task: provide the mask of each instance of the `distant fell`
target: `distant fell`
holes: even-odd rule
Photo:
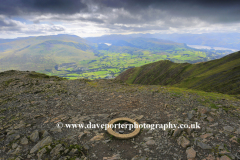
[[[140,49],[140,51],[147,50],[156,53],[168,51],[172,50],[177,51],[186,49],[186,50],[190,47],[188,47],[183,43],[179,43],[167,40],[152,38],[135,37],[120,35],[112,35],[108,36],[96,37],[86,38],[86,40],[93,43],[97,43],[97,49],[102,50],[106,50],[112,52],[125,53],[129,53],[136,52],[138,49],[138,54]],[[110,44],[111,45],[106,45],[106,43]]]
[[[29,37],[25,37],[13,39],[0,39],[0,52],[4,52],[14,50],[23,48],[30,45],[35,45],[41,43],[45,41],[52,40],[56,40],[68,42],[85,43],[87,41],[79,37],[74,35],[61,34],[59,35],[53,35],[45,36]]]
[[[60,34],[62,35],[50,35],[46,36],[30,37],[11,39],[0,39],[0,71],[12,70],[31,71],[36,71],[42,73],[64,77],[69,79],[84,78],[95,79],[108,78],[112,78],[117,76],[128,68],[136,67],[161,60],[168,60],[179,63],[193,63],[207,61],[219,58],[230,53],[228,50],[219,51],[189,48],[186,44],[169,41],[170,40],[157,39],[153,37],[148,38],[144,37],[124,35],[112,35],[99,37],[95,37],[83,39],[74,35]]]
[[[71,35],[67,35],[61,34],[63,35],[40,36],[38,37],[31,37],[19,38],[12,40],[2,40],[3,43],[0,43],[0,71],[3,71],[11,69],[19,70],[42,71],[48,71],[53,72],[56,65],[60,65],[63,63],[77,63],[82,60],[86,60],[96,58],[95,54],[98,52],[83,39],[77,36]]]
[[[187,47],[183,44],[185,43],[179,43],[168,40],[159,39],[153,38],[145,38],[140,36],[138,37],[131,36],[125,35],[108,35],[110,36],[94,37],[90,37],[85,39],[88,41],[94,43],[104,44],[105,43],[110,43],[111,45],[118,46],[126,46],[139,48],[144,49],[148,49],[151,47],[155,47],[161,45],[176,46]]]
[[[166,60],[160,61],[153,63],[148,64],[143,66],[129,69],[119,75],[116,79],[132,84],[137,84],[160,85],[170,85],[178,87],[207,91],[212,92],[217,92],[229,94],[240,94],[240,52],[236,52],[219,59],[200,63],[196,64],[182,63],[174,63],[170,61]]]

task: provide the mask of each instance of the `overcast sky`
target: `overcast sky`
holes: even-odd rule
[[[0,0],[0,38],[10,38],[41,35],[64,34],[73,34],[81,37],[98,36],[109,34],[151,33],[197,33],[195,34],[213,32],[240,32],[240,0],[154,0]]]

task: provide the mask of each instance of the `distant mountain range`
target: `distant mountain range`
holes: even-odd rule
[[[185,88],[216,92],[231,94],[240,94],[240,52],[236,52],[219,59],[214,60],[200,63],[196,64],[182,63],[174,63],[170,61],[166,60],[160,61],[134,68],[129,69],[119,75],[116,79],[132,84],[160,85],[168,85]]]
[[[50,75],[54,75],[64,77],[71,79],[80,78],[88,78],[92,79],[101,78],[110,78],[118,76],[123,71],[129,68],[139,66],[157,61],[166,59],[171,61],[185,63],[183,62],[193,63],[206,61],[220,58],[231,52],[227,51],[221,51],[198,49],[194,49],[189,47],[184,43],[175,42],[152,37],[149,35],[114,35],[88,38],[84,39],[74,35],[69,35],[64,34],[58,35],[33,37],[29,37],[13,39],[0,39],[0,71],[13,70],[27,70],[40,72]]]
[[[148,50],[154,52],[164,51],[169,50],[174,50],[178,48],[189,48],[183,43],[177,43],[172,41],[159,39],[154,38],[150,38],[136,37],[134,38],[130,36],[116,36],[118,37],[112,36],[108,36],[106,37],[104,36],[102,37],[86,38],[87,41],[98,44],[98,48],[96,49],[102,50],[100,49],[107,50],[113,52],[122,52],[120,53],[127,52],[132,52],[132,51],[141,49],[142,50]],[[123,49],[122,51],[122,47],[125,47],[124,51]],[[128,51],[125,50],[127,49]]]
[[[178,33],[170,34],[161,34],[157,33],[151,34],[147,33],[145,34],[140,34],[120,35],[108,35],[97,38],[87,38],[87,40],[98,42],[102,40],[108,41],[112,41],[127,38],[125,37],[132,38],[140,37],[145,38],[154,38],[168,40],[180,43],[184,43],[190,45],[198,45],[214,47],[220,47],[233,49],[240,50],[240,33],[213,33],[193,34],[176,34]]]

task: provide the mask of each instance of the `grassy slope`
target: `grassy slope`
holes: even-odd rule
[[[47,69],[53,69],[55,65],[63,63],[68,63],[77,62],[83,60],[93,59],[96,58],[90,46],[85,43],[79,43],[71,41],[71,37],[64,40],[64,37],[60,37],[61,41],[59,40],[45,40],[51,37],[40,37],[36,37],[37,40],[31,43],[35,43],[41,41],[43,42],[37,44],[28,46],[17,50],[8,51],[1,53],[0,66],[0,71],[8,70],[10,69],[39,71]],[[27,43],[28,41],[23,42]],[[9,42],[12,43],[14,42]]]
[[[236,52],[220,59],[210,61],[196,64],[182,63],[174,63],[170,61],[160,61],[142,66],[130,69],[126,71],[119,75],[116,79],[122,80],[128,83],[139,84],[153,84],[170,85],[187,88],[195,89],[207,91],[216,91],[221,93],[234,94],[240,94],[240,52]]]
[[[52,40],[57,40],[71,42],[86,43],[86,40],[83,39],[77,36],[67,35],[53,35],[49,36],[43,36],[33,37],[19,38],[14,40],[8,41],[10,42],[6,41],[5,43],[0,43],[0,52],[5,52],[14,50],[21,49],[30,45],[35,45],[41,43],[45,41]]]
[[[122,40],[115,40],[113,41],[115,45],[108,46],[104,44],[90,44],[80,37],[69,35],[57,35],[55,36],[45,36],[21,38],[0,43],[0,71],[11,70],[9,69],[18,70],[27,70],[36,71],[50,75],[55,75],[72,79],[81,78],[88,78],[92,79],[101,78],[107,78],[113,76],[117,76],[125,70],[132,67],[136,67],[161,60],[166,59],[179,63],[185,63],[183,62],[193,63],[205,61],[218,58],[225,53],[219,53],[216,51],[207,52],[209,51],[190,49],[183,44],[169,41],[150,38],[129,38]],[[55,67],[56,65],[60,66],[64,63],[72,63],[76,63],[75,67],[71,66],[72,65],[56,70]],[[82,67],[87,68],[87,70],[79,70],[77,69]],[[96,56],[92,53],[94,52]]]

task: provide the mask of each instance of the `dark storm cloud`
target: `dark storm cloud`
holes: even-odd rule
[[[10,18],[16,16],[28,16],[35,15],[30,18],[35,24],[39,24],[43,21],[61,21],[88,22],[92,22],[96,24],[100,27],[107,28],[114,30],[140,31],[155,30],[166,30],[170,28],[177,28],[192,27],[204,24],[206,26],[210,24],[217,24],[240,23],[240,0],[0,0],[0,15],[9,17]],[[13,25],[15,24],[7,24],[3,21],[0,20],[0,26]],[[46,15],[48,16],[41,16]]]
[[[0,10],[0,14],[5,15],[18,15],[30,13],[35,12],[43,14],[43,13],[66,14],[72,14],[81,12],[86,13],[90,13],[94,11],[90,6],[97,6],[97,12],[105,14],[111,10],[108,9],[118,9],[122,8],[127,11],[134,15],[138,15],[142,11],[146,11],[154,9],[165,11],[171,16],[179,16],[190,17],[194,16],[202,19],[225,22],[238,21],[240,20],[240,0],[1,0]],[[150,20],[157,16],[153,14]],[[149,19],[149,16],[145,16],[145,17]]]
[[[80,0],[1,0],[0,3],[0,14],[6,15],[8,16],[21,15],[31,13],[35,13],[35,12],[43,14],[43,13],[47,13],[66,14],[73,14],[79,12],[87,7],[86,4],[82,3]]]
[[[175,16],[180,17],[195,17],[208,22],[217,23],[240,22],[240,0],[123,0],[119,1],[111,0],[93,0],[95,4],[97,4],[103,11],[106,7],[113,8],[123,8],[129,12],[133,15],[137,15],[141,13],[144,20],[150,21],[159,18],[157,14],[154,14],[154,10],[158,10],[165,11],[169,17]],[[149,15],[140,12],[144,11],[148,12],[153,10],[153,12]]]

